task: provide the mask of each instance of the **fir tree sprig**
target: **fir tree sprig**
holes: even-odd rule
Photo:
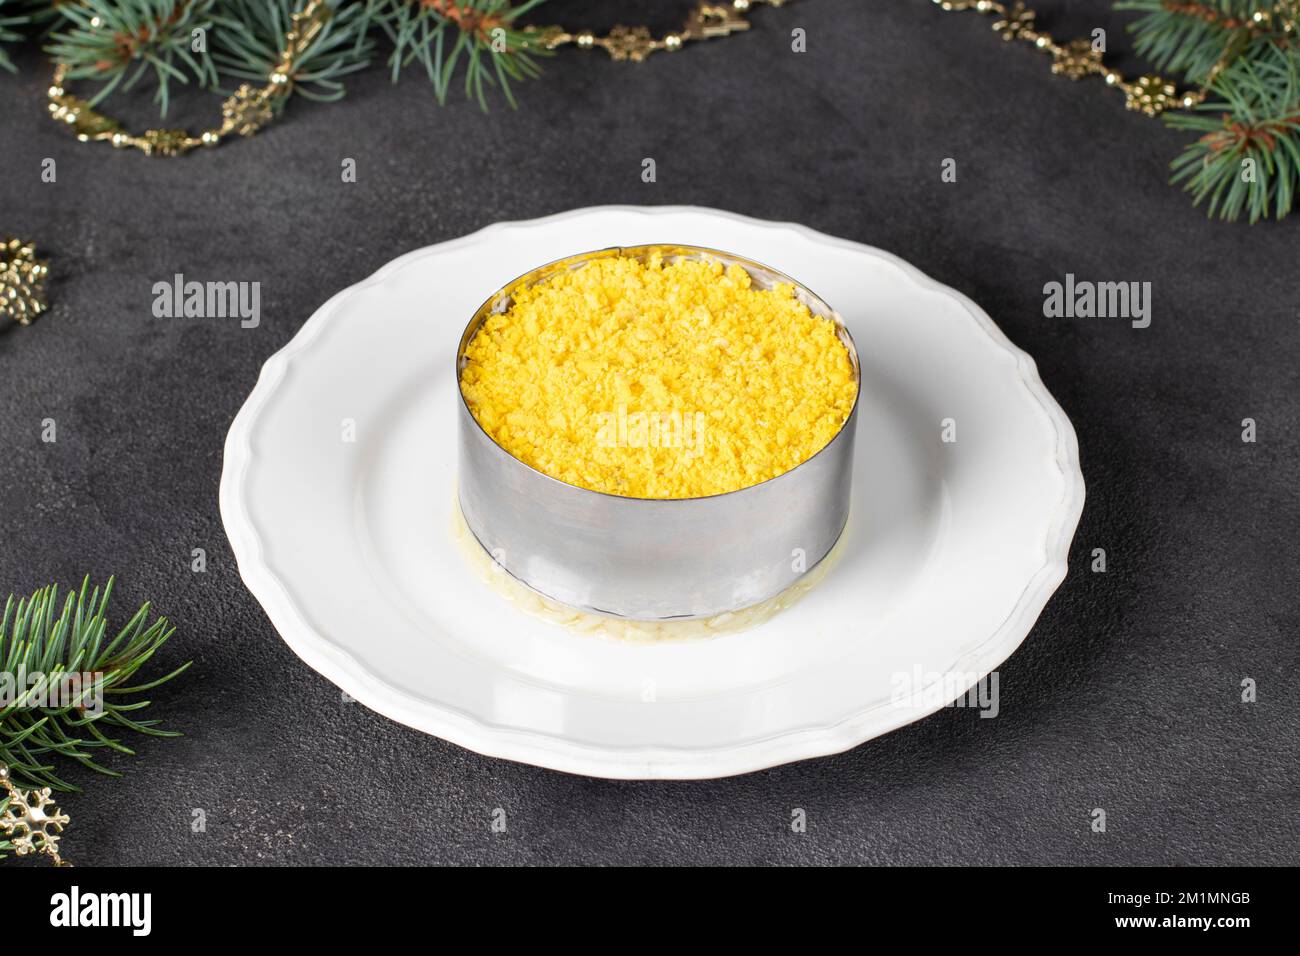
[[[415,62],[423,66],[440,103],[444,103],[459,64],[465,63],[464,89],[485,111],[488,107],[487,88],[498,87],[512,106],[516,105],[510,83],[537,76],[541,72],[535,57],[550,53],[533,42],[534,36],[516,26],[518,19],[545,1],[529,0],[512,6],[509,0],[479,0],[470,4],[459,0],[389,0],[379,23],[394,47],[388,61],[394,82],[403,68]]]
[[[281,58],[291,14],[303,5],[292,0],[226,0],[217,19],[213,57],[223,77],[264,82]],[[380,8],[377,0],[339,4],[299,61],[293,76],[293,91],[307,99],[322,101],[338,100],[346,93],[342,77],[367,67],[375,43],[368,33]],[[285,99],[278,99],[275,105],[282,107]]]
[[[35,9],[58,17],[47,51],[57,60],[69,64],[68,79],[98,81],[100,85],[90,100],[92,106],[151,75],[160,110],[165,116],[172,81],[227,91],[239,81],[264,82],[279,59],[291,14],[304,8],[307,0],[89,0],[58,3],[47,0]],[[532,32],[519,25],[519,18],[543,4],[542,0],[332,0],[328,19],[292,78],[291,94],[317,100],[335,100],[345,95],[344,77],[368,66],[378,37],[389,39],[387,61],[394,82],[412,63],[422,66],[441,103],[459,78],[469,96],[487,109],[489,90],[497,89],[515,106],[511,83],[539,75],[537,58],[549,54]],[[0,41],[5,40],[4,22],[0,20]],[[282,107],[288,98],[278,98],[275,106]]]
[[[1202,133],[1173,163],[1173,183],[1183,183],[1197,204],[1208,199],[1207,213],[1234,221],[1244,213],[1252,223],[1272,215],[1280,219],[1290,214],[1296,189],[1300,187],[1300,58],[1272,45],[1254,58],[1240,58],[1219,75],[1211,87],[1216,99],[1201,104],[1192,112],[1172,115],[1168,121],[1173,127]]]
[[[1162,70],[1181,71],[1186,82],[1205,88],[1207,98],[1188,111],[1167,113],[1165,120],[1171,127],[1203,134],[1172,162],[1172,182],[1182,184],[1197,204],[1206,202],[1208,214],[1232,221],[1245,214],[1252,223],[1271,215],[1281,219],[1290,213],[1300,183],[1300,2],[1289,0],[1124,0],[1115,7],[1142,13],[1131,26],[1136,49]]]
[[[167,113],[171,82],[188,83],[192,79],[201,87],[213,86],[218,78],[205,44],[195,32],[205,33],[212,26],[211,13],[216,0],[83,0],[77,3],[62,3],[55,8],[66,22],[52,38],[48,51],[59,61],[70,64],[68,78],[100,80],[101,86],[88,102],[95,106],[120,86],[124,91],[132,89],[145,75],[152,74],[156,82],[155,99],[163,116]]]
[[[189,662],[158,678],[135,684],[135,676],[175,632],[164,617],[150,621],[150,605],[146,603],[114,636],[107,629],[106,611],[113,586],[112,577],[102,590],[85,579],[79,591],[70,590],[60,608],[57,586],[42,588],[26,599],[8,598],[0,624],[0,683],[7,692],[0,708],[0,763],[7,764],[19,784],[67,791],[79,789],[56,776],[51,757],[62,757],[109,776],[121,775],[97,761],[97,751],[135,753],[113,734],[120,728],[158,737],[180,736],[176,732],[159,729],[157,720],[140,720],[133,715],[150,705],[137,696],[170,680],[191,666]]]
[[[1263,9],[1275,5],[1267,0],[1206,0],[1202,2],[1180,2],[1168,0],[1126,0],[1115,4],[1117,9],[1136,11],[1142,14],[1129,28],[1133,34],[1135,49],[1161,70],[1181,72],[1190,84],[1205,84],[1210,78],[1210,74],[1221,60],[1235,58],[1257,42],[1266,42],[1273,32],[1271,27],[1255,21],[1253,15]]]

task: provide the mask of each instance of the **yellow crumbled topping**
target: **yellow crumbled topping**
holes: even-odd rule
[[[541,472],[573,485],[617,495],[642,498],[687,498],[735,491],[787,472],[819,451],[838,433],[851,411],[858,390],[849,355],[830,320],[811,314],[787,284],[768,290],[753,288],[747,270],[715,261],[676,260],[666,263],[656,256],[645,262],[625,257],[601,258],[517,293],[508,311],[488,317],[468,345],[460,384],[469,408],[484,430],[506,451]]]

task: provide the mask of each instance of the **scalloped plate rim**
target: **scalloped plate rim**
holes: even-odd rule
[[[763,739],[703,750],[593,747],[545,734],[494,725],[452,708],[414,697],[377,677],[353,655],[314,630],[297,603],[263,558],[262,542],[243,504],[243,483],[251,462],[251,431],[259,414],[275,395],[295,356],[306,348],[348,298],[422,256],[485,240],[497,232],[543,226],[584,215],[614,212],[649,216],[690,213],[728,218],[753,227],[790,230],[812,242],[832,245],[873,256],[898,268],[917,286],[952,297],[1015,363],[1020,382],[1044,410],[1056,431],[1057,461],[1065,487],[1045,544],[1046,561],[1029,581],[1011,613],[996,630],[952,666],[957,671],[986,675],[1018,649],[1067,572],[1069,547],[1081,516],[1085,495],[1076,434],[1067,416],[1042,383],[1033,359],[1006,337],[984,310],[966,296],[932,278],[894,254],[863,243],[828,235],[797,223],[762,220],[727,211],[688,205],[643,206],[603,205],[575,209],[535,219],[497,222],[461,237],[415,249],[386,263],[370,276],[338,292],[319,307],[292,338],[264,363],[254,388],[234,418],[226,439],[219,493],[220,513],[244,584],[261,605],[282,639],[304,662],[356,700],[395,721],[488,756],[576,774],[615,779],[708,779],[758,771],[790,762],[840,753],[934,713],[944,705],[902,708],[874,704],[835,723],[789,731]]]

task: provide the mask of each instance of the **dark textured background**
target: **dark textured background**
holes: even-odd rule
[[[181,628],[164,661],[196,660],[190,674],[155,695],[155,713],[189,734],[179,741],[144,741],[120,782],[74,774],[89,790],[64,801],[74,820],[64,845],[80,864],[439,862],[1296,863],[1300,856],[1297,556],[1300,220],[1251,227],[1210,222],[1164,179],[1182,136],[1124,109],[1119,94],[1050,76],[1046,57],[1001,43],[976,14],[944,14],[925,0],[811,0],[757,13],[751,33],[633,66],[567,51],[522,91],[522,109],[482,113],[461,99],[440,110],[416,75],[395,88],[372,70],[339,106],[295,102],[285,121],[252,140],[168,162],[77,143],[44,117],[45,65],[29,55],[18,78],[0,78],[0,231],[34,239],[53,262],[52,311],[30,329],[0,328],[0,590],[119,574],[118,612],[149,598]],[[695,203],[808,226],[892,250],[980,302],[1037,366],[1078,430],[1089,494],[1068,578],[1021,649],[1001,668],[1002,716],[951,709],[841,755],[713,782],[616,784],[487,759],[392,723],[352,703],[293,656],[240,583],[218,518],[217,491],[225,433],[262,365],[327,297],[404,252],[489,225],[599,203]],[[262,325],[153,319],[151,284],[173,275],[262,281]],[[1119,320],[1043,318],[1042,285],[1064,275],[1154,283],[1154,324],[1142,332]],[[554,18],[583,25],[646,16],[672,27],[687,3],[548,4]],[[1107,25],[1113,47],[1127,46],[1120,18],[1099,4],[1044,2],[1041,22],[1064,37]],[[197,128],[217,109],[205,98],[172,117]],[[338,182],[343,156],[358,159],[359,184]],[[58,159],[58,184],[38,181],[42,157]],[[808,810],[808,833],[789,832],[790,807]],[[958,158],[959,183],[939,182],[942,158]],[[190,573],[190,548],[208,549],[208,573]],[[506,808],[510,833],[490,834],[489,812]],[[792,27],[808,30],[809,53],[789,52]],[[1109,573],[1089,572],[1091,548],[1107,549]],[[1108,833],[1089,832],[1091,808],[1107,808]],[[1260,701],[1241,704],[1239,681],[1256,678]],[[658,159],[658,183],[640,182],[642,157]],[[58,420],[58,444],[38,441],[44,417]],[[1243,417],[1259,421],[1258,444],[1239,440]],[[190,832],[191,809],[207,811],[207,833]]]

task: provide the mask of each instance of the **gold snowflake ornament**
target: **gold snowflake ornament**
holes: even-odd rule
[[[611,30],[603,44],[613,60],[630,60],[634,62],[643,62],[655,47],[649,29],[643,26],[633,27],[618,25]]]
[[[991,28],[998,33],[1005,42],[1023,38],[1028,39],[1034,31],[1035,12],[1026,8],[1023,3],[1019,0],[1004,14],[1002,19],[995,21]]]
[[[1078,80],[1090,74],[1102,72],[1102,54],[1094,48],[1091,39],[1075,39],[1064,45],[1053,49],[1053,62],[1051,68],[1052,74],[1063,75],[1072,80]]]
[[[47,309],[44,285],[48,272],[47,262],[36,259],[33,245],[14,238],[9,238],[0,243],[0,314],[23,325],[30,324],[31,319]]]
[[[24,792],[13,784],[8,767],[0,764],[0,784],[7,792],[3,811],[0,815],[0,831],[10,843],[18,857],[40,852],[48,855],[57,866],[65,864],[58,851],[59,835],[71,819],[54,805],[49,788]]]
[[[1130,110],[1139,110],[1149,116],[1155,116],[1179,104],[1176,88],[1173,84],[1160,77],[1147,75],[1141,77],[1135,82],[1125,87],[1126,99],[1126,108]]]

